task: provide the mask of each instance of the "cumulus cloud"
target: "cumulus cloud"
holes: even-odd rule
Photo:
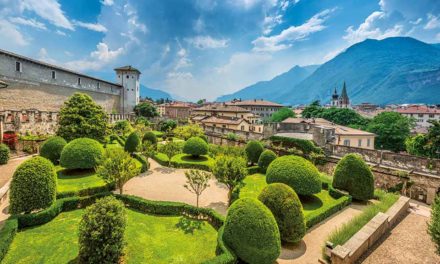
[[[291,47],[294,42],[298,41],[303,40],[313,33],[321,31],[327,27],[323,23],[328,19],[330,15],[335,9],[327,9],[316,14],[304,23],[298,26],[292,26],[282,31],[279,35],[266,36],[262,36],[254,40],[252,43],[254,46],[253,50],[259,52],[263,51],[270,52],[279,51]]]
[[[0,35],[2,39],[5,39],[9,41],[4,41],[16,45],[20,46],[24,46],[28,45],[28,42],[18,29],[17,29],[15,25],[8,21],[3,19],[0,19]]]
[[[74,21],[74,25],[88,29],[93,31],[100,32],[107,32],[107,28],[104,26],[98,23],[89,23],[78,21]]]
[[[38,53],[37,56],[38,59],[45,62],[53,64],[55,64],[57,63],[56,60],[55,60],[51,58],[50,57],[46,49],[45,48],[41,48]]]
[[[110,50],[106,43],[101,42],[97,44],[97,48],[95,51],[91,52],[89,57],[81,60],[77,60],[66,62],[65,66],[71,69],[79,71],[95,70],[99,70],[108,64],[114,61],[121,55],[124,53],[124,49],[122,47],[115,50]]]
[[[114,2],[113,0],[101,0],[101,4],[105,5],[106,6],[111,6],[115,3]]]
[[[199,49],[209,49],[224,48],[228,46],[229,40],[230,39],[217,39],[213,38],[210,36],[195,36],[197,37],[189,38],[185,39],[188,43]]]
[[[21,9],[31,11],[35,13],[42,18],[47,20],[56,26],[71,30],[75,30],[72,24],[65,15],[61,8],[61,6],[57,0],[21,0],[20,5]]]
[[[39,29],[43,30],[47,30],[45,24],[34,19],[25,19],[21,17],[12,17],[8,20],[15,24],[18,24],[28,26]]]
[[[440,28],[440,21],[439,17],[434,15],[430,13],[427,15],[428,21],[424,27],[424,29],[428,29],[428,30]]]

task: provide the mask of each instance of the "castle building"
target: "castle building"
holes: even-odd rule
[[[139,102],[139,79],[140,71],[130,66],[127,66],[115,69],[117,76],[117,82],[111,82],[87,75],[68,69],[37,60],[0,49],[0,81],[6,85],[0,85],[0,111],[19,111],[29,109],[33,109],[41,111],[57,112],[68,98],[76,92],[83,92],[90,95],[94,99],[96,103],[102,106],[107,113],[116,113],[127,114],[133,111],[134,106]]]
[[[332,95],[331,106],[334,107],[342,108],[346,108],[350,107],[350,101],[347,92],[346,85],[345,81],[344,81],[342,90],[341,95],[338,95],[336,87]]]

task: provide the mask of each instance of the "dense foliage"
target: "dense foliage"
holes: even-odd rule
[[[133,131],[133,127],[132,126],[128,120],[126,120],[116,121],[113,127],[113,129],[114,133],[118,135],[123,136]]]
[[[437,250],[437,254],[440,254],[440,196],[437,196],[433,204],[432,203],[431,219],[428,226],[428,231],[431,236],[432,241],[436,244]]]
[[[282,108],[276,112],[272,114],[271,119],[272,122],[281,122],[290,117],[296,117],[294,112],[289,108],[288,107],[284,107]]]
[[[133,153],[137,151],[140,146],[141,142],[141,140],[137,132],[135,131],[136,132],[132,132],[127,138],[127,139],[125,143],[124,150],[130,153]]]
[[[276,221],[274,217],[268,208],[258,200],[250,198],[244,198],[238,200],[229,208],[225,223],[223,237],[225,242],[235,253],[239,258],[247,263],[260,264],[273,264],[279,255],[281,247],[280,236]]]
[[[147,102],[143,102],[138,104],[134,107],[134,111],[137,116],[140,116],[148,118],[152,118],[158,116],[159,116],[159,114],[155,106]]]
[[[382,112],[373,118],[367,127],[367,131],[371,132],[376,134],[375,143],[375,149],[385,149],[397,152],[405,150],[405,141],[410,135],[411,128],[414,126],[414,120],[404,116],[399,113],[395,112]]]
[[[52,137],[45,141],[41,147],[40,151],[40,155],[45,158],[46,158],[53,162],[51,163],[58,164],[61,154],[62,151],[64,147],[67,143],[62,137],[56,136]]]
[[[124,248],[124,234],[127,218],[123,203],[111,196],[108,196],[96,201],[96,203],[86,208],[83,216],[80,222],[79,229],[79,259],[80,263],[100,264],[109,264],[120,263]]]
[[[251,164],[252,165],[258,162],[258,160],[261,154],[264,150],[264,149],[263,145],[258,141],[252,140],[248,142],[245,148],[246,155],[248,160]]]
[[[209,144],[208,147],[208,155],[213,158],[214,158],[221,155],[234,156],[239,157],[246,158],[246,154],[243,147],[237,146],[221,145],[213,144]]]
[[[280,232],[281,240],[292,243],[297,243],[303,238],[306,232],[306,227],[302,205],[296,193],[288,186],[282,183],[274,183],[266,186],[262,191],[258,197],[258,199],[270,209],[276,220]]]
[[[349,126],[359,127],[364,126],[368,123],[368,119],[363,117],[355,111],[351,109],[347,108],[335,108],[337,107],[325,108],[319,105],[319,101],[315,101],[305,108],[302,113],[302,117],[307,118],[322,118],[340,125]]]
[[[9,147],[7,145],[0,143],[0,165],[6,164],[8,162],[10,153]]]
[[[234,156],[218,156],[215,160],[214,166],[212,170],[215,177],[219,182],[226,185],[228,189],[228,199],[230,203],[232,196],[232,191],[237,185],[241,183],[246,176],[247,176],[248,172],[246,168],[246,162],[243,158]]]
[[[411,137],[407,138],[405,142],[406,150],[409,154],[418,156],[422,156],[432,158],[440,158],[440,121],[433,120],[428,121],[433,125],[428,129],[428,133],[425,135],[421,134]]]
[[[196,158],[202,155],[206,155],[208,152],[208,145],[202,138],[198,137],[192,137],[186,141],[184,146],[183,149],[183,153],[191,155]]]
[[[54,203],[56,196],[56,184],[57,178],[53,164],[47,159],[38,156],[30,159],[21,164],[16,170],[12,178],[10,189],[10,201],[9,212],[12,214],[29,213],[35,210],[43,209],[49,207]]]
[[[374,178],[372,173],[368,165],[364,161],[360,155],[356,154],[347,154],[339,161],[336,167],[334,172],[333,183],[333,187],[339,189],[343,190],[348,191],[351,196],[355,199],[365,201],[373,198],[374,192]]]
[[[204,131],[199,125],[195,124],[189,124],[191,125],[180,126],[174,129],[173,132],[176,137],[185,140],[187,140],[193,137],[203,137],[204,135]]]
[[[181,153],[182,149],[179,143],[174,142],[170,141],[172,142],[168,142],[165,144],[159,144],[158,149],[158,151],[165,154],[168,158],[168,166],[169,166],[171,162],[171,158],[176,155],[180,153]]]
[[[57,135],[68,141],[78,138],[83,138],[85,137],[94,139],[103,142],[106,134],[107,122],[108,117],[103,108],[94,102],[92,98],[88,95],[83,93],[75,93],[66,101],[60,110]]]
[[[61,166],[67,169],[91,169],[97,167],[98,163],[102,156],[103,148],[101,144],[95,140],[87,138],[79,138],[74,140],[73,140],[66,145],[61,152],[60,163]]]
[[[266,180],[268,184],[273,183],[283,183],[289,186],[299,195],[310,195],[318,193],[321,191],[322,184],[320,178],[320,174],[317,168],[310,162],[302,157],[288,155],[290,156],[283,156],[276,159],[269,165],[266,175]]]
[[[266,172],[267,169],[271,162],[277,158],[277,155],[271,150],[264,150],[261,154],[258,160],[258,166],[263,170],[261,171]]]
[[[164,132],[168,132],[171,131],[177,127],[177,122],[175,120],[169,119],[167,120],[162,121],[159,123],[159,127],[160,131]]]

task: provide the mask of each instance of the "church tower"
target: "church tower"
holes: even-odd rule
[[[333,107],[338,107],[338,103],[339,95],[338,95],[336,87],[335,88],[332,96],[331,105]]]
[[[350,107],[350,101],[347,92],[346,88],[346,84],[344,80],[343,87],[341,94],[339,98],[339,103],[338,103],[340,108],[346,108]]]
[[[127,114],[133,112],[135,106],[139,103],[140,93],[140,84],[139,79],[141,72],[135,68],[131,66],[123,66],[115,69],[117,76],[117,82],[123,86],[123,90],[121,94],[121,110],[122,114]]]

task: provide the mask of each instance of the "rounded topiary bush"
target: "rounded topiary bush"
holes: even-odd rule
[[[186,141],[183,147],[183,153],[191,155],[196,158],[202,155],[206,155],[208,152],[208,145],[202,138],[198,137],[192,137]]]
[[[271,162],[277,158],[277,155],[271,150],[264,150],[261,154],[258,160],[258,166],[263,170],[261,171],[266,172],[267,169]]]
[[[151,131],[149,131],[145,133],[142,140],[143,142],[148,141],[152,144],[156,144],[157,143],[157,139],[156,135]]]
[[[0,144],[0,165],[6,164],[7,163],[9,159],[10,151],[8,146],[4,144]]]
[[[96,203],[86,208],[79,226],[79,263],[101,264],[102,263],[123,263],[120,262],[124,247],[124,235],[127,219],[123,203],[112,196],[108,196],[96,201]]]
[[[304,236],[306,232],[306,228],[302,205],[297,195],[292,188],[282,183],[274,183],[268,185],[263,189],[258,198],[262,203],[266,205],[275,217],[280,232],[281,240],[293,243],[299,242]]]
[[[365,201],[373,198],[374,194],[374,177],[368,165],[364,161],[360,155],[356,154],[347,154],[339,161],[336,167],[334,172],[333,183],[332,182],[333,187],[339,189],[347,191],[354,199],[359,200]]]
[[[276,220],[268,208],[258,200],[251,198],[239,199],[232,204],[228,211],[224,227],[223,239],[227,245],[232,249],[239,258],[247,263],[260,264],[272,264],[279,256],[281,247],[280,236]]]
[[[12,214],[27,213],[33,212],[32,211],[46,208],[52,205],[56,197],[56,175],[54,165],[47,159],[37,156],[26,161],[17,168],[12,178],[10,189],[10,204],[9,211]]]
[[[141,142],[140,138],[137,132],[132,132],[127,138],[126,142],[125,143],[124,150],[130,153],[132,153],[136,152]]]
[[[266,181],[268,184],[273,183],[283,183],[289,186],[299,195],[312,195],[321,191],[322,185],[318,169],[309,161],[301,157],[288,155],[290,156],[283,156],[275,159],[269,166],[266,173]]]
[[[246,155],[248,160],[251,164],[257,163],[261,154],[264,150],[264,149],[263,145],[258,141],[252,140],[248,142],[245,148]]]
[[[97,141],[92,139],[86,138],[80,138],[73,140],[66,145],[61,152],[60,163],[61,166],[67,169],[90,169],[95,168],[102,157],[103,152],[103,148],[101,144]]]
[[[45,158],[49,159],[51,161],[55,164],[58,164],[61,154],[62,151],[64,147],[67,143],[62,137],[56,136],[52,137],[45,141],[41,147],[40,151],[40,155]]]

